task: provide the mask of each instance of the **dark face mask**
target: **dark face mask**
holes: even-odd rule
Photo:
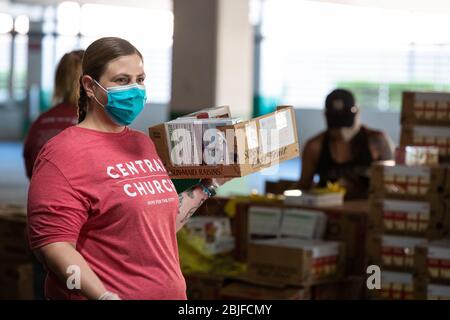
[[[338,111],[340,112],[332,111],[328,111],[325,113],[326,117],[327,125],[329,129],[333,129],[345,127],[351,127],[354,125],[356,113],[352,112],[349,110],[347,111]]]

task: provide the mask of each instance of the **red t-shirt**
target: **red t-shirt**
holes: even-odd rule
[[[24,144],[24,149],[23,154],[25,161],[26,172],[29,179],[31,177],[34,163],[39,152],[46,142],[68,127],[73,125],[78,122],[77,110],[74,106],[63,103],[61,103],[41,114],[31,126]]]
[[[186,284],[180,269],[176,232],[176,218],[179,202],[177,192],[160,159],[150,138],[142,133],[126,128],[120,133],[106,133],[74,126],[68,128],[52,139],[44,146],[37,160],[30,185],[28,203],[28,214],[30,246],[34,249],[56,242],[66,242],[75,243],[78,250],[109,291],[115,292],[123,299],[186,299]],[[46,296],[51,299],[84,299],[80,294],[70,290],[49,271],[46,282]]]

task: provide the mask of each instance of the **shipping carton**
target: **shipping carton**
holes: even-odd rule
[[[382,290],[369,290],[371,296],[383,299],[402,300],[410,300],[414,298],[414,282],[412,273],[405,273],[386,271],[381,272],[381,282]]]
[[[403,272],[412,272],[414,269],[414,253],[417,247],[426,243],[427,242],[426,238],[409,237],[380,234],[375,234],[369,233],[367,244],[368,258],[368,265],[379,265],[384,271],[389,270]]]
[[[330,279],[338,279],[343,275],[345,260],[343,245],[338,242],[314,240],[306,240],[290,238],[278,238],[280,239],[259,240],[250,242],[248,250],[248,274],[250,278],[258,280],[289,285],[307,285]]]
[[[400,144],[404,146],[431,146],[439,148],[439,162],[444,163],[450,161],[450,126],[443,126],[439,127],[431,126],[421,126],[403,125],[401,131]]]
[[[429,196],[427,200],[407,200],[385,199],[371,197],[369,220],[369,228],[378,233],[409,236],[425,237],[429,239],[438,239],[443,237],[449,231],[444,228],[444,222],[446,219],[446,204],[440,196]]]
[[[256,206],[273,207],[277,208],[306,210],[308,212],[315,212],[320,216],[324,214],[326,217],[325,239],[343,242],[345,247],[346,257],[346,261],[345,266],[347,275],[359,275],[365,272],[366,254],[365,242],[367,226],[367,218],[369,210],[368,200],[347,201],[341,206],[322,208],[303,206],[287,206],[280,202],[271,204],[267,203],[261,203],[250,201],[237,204],[237,213],[234,219],[236,243],[236,256],[239,261],[247,261],[249,237],[249,221],[248,216],[249,208]],[[302,233],[308,230],[303,228],[297,231]]]
[[[416,249],[415,258],[415,272],[420,279],[429,279],[430,281],[450,285],[450,239],[444,239],[446,240],[433,241],[425,245],[420,246]]]
[[[404,125],[409,124],[444,125],[450,125],[450,93],[440,92],[403,92],[402,101],[401,123]]]
[[[294,107],[279,107],[275,112],[246,121],[232,125],[220,127],[226,148],[219,150],[223,152],[216,164],[194,165],[174,165],[169,149],[169,139],[165,124],[162,124],[149,128],[149,134],[153,141],[160,157],[171,178],[181,178],[230,177],[239,177],[260,171],[284,161],[298,157],[300,152],[298,142],[297,130]]]
[[[371,170],[371,193],[380,198],[415,199],[424,199],[429,195],[444,195],[450,193],[450,183],[448,165],[430,166],[415,166],[395,165],[393,161],[385,161],[373,164]]]

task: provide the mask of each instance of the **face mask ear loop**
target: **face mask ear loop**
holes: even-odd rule
[[[104,107],[106,106],[101,103],[99,101],[95,95],[95,92],[93,96],[93,97],[96,102],[101,106],[104,108],[106,108]],[[102,86],[94,79],[92,80],[103,90],[107,93],[108,91]]]

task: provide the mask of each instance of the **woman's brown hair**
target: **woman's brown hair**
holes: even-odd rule
[[[88,75],[97,81],[98,81],[105,70],[108,63],[120,57],[134,54],[138,54],[142,60],[142,55],[129,41],[115,37],[104,37],[106,38],[101,38],[95,41],[87,48],[83,57],[82,66],[82,75]],[[82,122],[86,116],[88,99],[87,95],[81,82],[81,76],[80,79],[80,90],[78,104],[78,114],[79,122]]]
[[[79,79],[81,75],[81,67],[84,50],[77,50],[65,54],[61,59],[58,64],[56,71],[54,83],[54,89],[53,100],[55,104],[61,102],[76,106],[77,104],[79,93]]]

